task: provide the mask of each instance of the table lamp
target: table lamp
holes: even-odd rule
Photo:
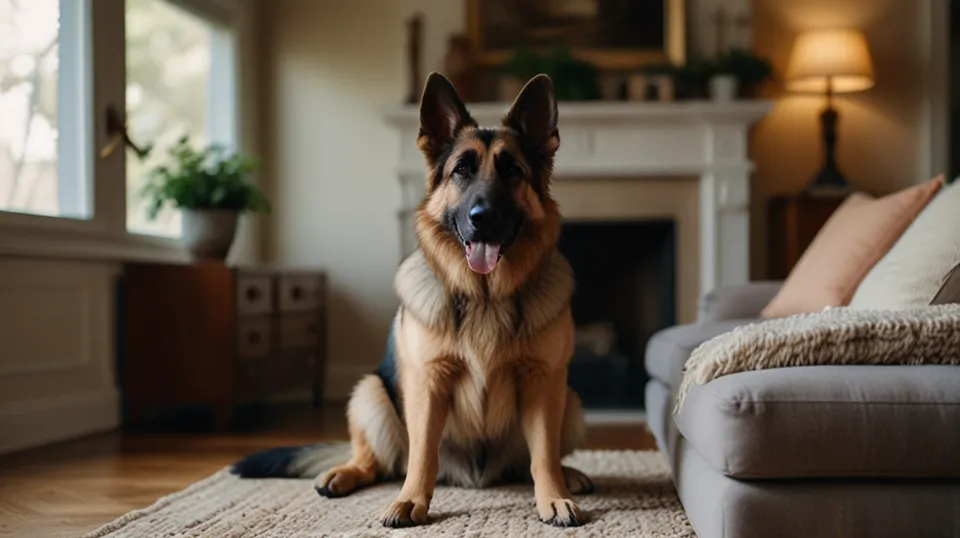
[[[792,91],[826,93],[826,106],[820,116],[824,148],[824,161],[821,169],[808,187],[808,191],[845,191],[849,186],[836,164],[835,153],[838,112],[833,106],[833,94],[863,91],[874,85],[873,68],[866,40],[861,33],[851,30],[819,30],[800,34],[794,45],[788,65],[786,80],[787,89]]]

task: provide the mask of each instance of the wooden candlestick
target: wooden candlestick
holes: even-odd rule
[[[408,65],[410,70],[409,87],[409,91],[406,101],[409,104],[416,104],[420,100],[422,76],[421,69],[421,59],[423,18],[420,13],[416,13],[407,21],[408,33],[407,53],[408,55]]]

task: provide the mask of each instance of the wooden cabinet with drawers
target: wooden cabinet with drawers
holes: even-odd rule
[[[798,196],[780,196],[770,199],[768,207],[768,278],[781,280],[786,278],[829,218],[844,200],[844,196]]]
[[[218,428],[229,426],[236,405],[257,402],[274,395],[310,388],[315,404],[322,402],[326,343],[326,278],[322,272],[229,267],[219,263],[206,262],[190,265],[133,263],[126,265],[119,287],[119,362],[125,425],[139,425],[163,410],[195,405],[210,405]]]

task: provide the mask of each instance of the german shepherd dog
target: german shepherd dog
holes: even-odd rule
[[[533,481],[537,513],[543,522],[565,528],[582,523],[581,511],[570,495],[591,493],[594,484],[581,472],[561,465],[562,458],[579,446],[585,429],[580,400],[567,385],[568,365],[573,349],[573,325],[570,302],[575,283],[570,266],[557,249],[561,218],[549,191],[554,157],[559,146],[558,113],[551,80],[543,74],[533,78],[525,86],[498,128],[481,128],[470,115],[449,80],[434,72],[428,77],[421,99],[418,145],[426,160],[426,194],[414,217],[418,249],[399,265],[394,284],[400,301],[381,366],[358,382],[347,405],[350,447],[323,445],[274,449],[248,456],[232,468],[243,477],[317,477],[314,488],[323,497],[342,497],[380,480],[405,477],[400,493],[381,515],[383,526],[398,527],[426,524],[436,482],[463,487],[481,487],[510,482]]]

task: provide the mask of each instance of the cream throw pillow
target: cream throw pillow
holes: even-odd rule
[[[960,262],[960,184],[953,182],[942,190],[917,217],[887,254],[867,275],[854,294],[850,307],[860,309],[901,309],[915,307],[929,304],[942,284],[945,275]]]
[[[826,306],[847,306],[862,279],[896,242],[917,215],[941,188],[944,179],[940,177],[877,199],[862,193],[856,193],[848,197],[829,218],[788,276],[780,291],[761,313],[762,318],[783,317],[803,313],[821,312]],[[944,274],[945,270],[940,272],[938,279]]]

